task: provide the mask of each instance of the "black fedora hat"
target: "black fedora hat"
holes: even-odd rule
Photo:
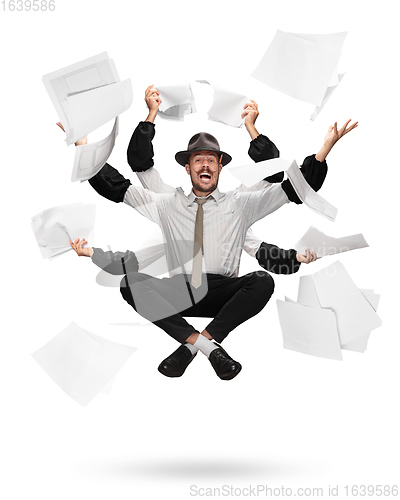
[[[200,132],[192,137],[189,142],[187,150],[176,153],[175,158],[180,165],[184,166],[188,163],[188,159],[190,155],[194,152],[201,151],[211,151],[216,152],[219,158],[222,156],[221,162],[223,166],[227,165],[232,159],[230,155],[220,150],[219,144],[216,138],[210,134],[205,132]]]

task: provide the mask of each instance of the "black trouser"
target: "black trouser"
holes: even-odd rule
[[[182,316],[195,317],[209,317],[213,318],[206,328],[207,332],[218,342],[222,341],[232,330],[262,310],[274,292],[274,282],[271,276],[263,271],[257,271],[238,278],[230,278],[215,274],[203,275],[203,283],[197,290],[190,285],[191,275],[177,275],[171,278],[158,279],[142,273],[130,273],[121,281],[121,293],[124,298],[139,314],[159,327],[179,342],[185,343],[187,338],[197,330],[186,321]]]

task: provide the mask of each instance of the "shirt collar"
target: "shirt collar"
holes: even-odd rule
[[[221,194],[218,188],[217,188],[205,198],[210,199],[214,199],[218,206],[221,196]],[[187,202],[188,200],[187,206],[191,206],[195,201],[198,197],[193,193],[193,189],[191,191],[188,197],[187,198]]]

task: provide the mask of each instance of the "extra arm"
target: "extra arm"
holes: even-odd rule
[[[73,243],[70,239],[71,246],[78,256],[82,256],[91,257],[92,262],[105,271],[110,274],[117,275],[122,275],[133,272],[137,272],[145,268],[165,255],[165,245],[160,241],[147,248],[140,249],[136,252],[128,251],[123,252],[103,251],[102,249],[93,247],[86,247],[87,241],[84,239],[80,240],[76,239]]]
[[[327,175],[327,164],[325,160],[319,162],[316,158],[317,154],[306,157],[300,169],[307,183],[316,191],[320,189]],[[255,163],[279,157],[279,151],[271,140],[267,137],[261,134],[251,141],[248,153]],[[271,176],[265,178],[264,180],[270,183],[280,183],[283,190],[290,201],[300,205],[302,202],[295,192],[289,180],[283,181],[284,177],[284,172],[279,172]]]
[[[132,135],[127,151],[127,159],[132,171],[136,173],[143,187],[157,193],[171,193],[175,192],[175,188],[164,183],[159,174],[154,168],[154,153],[152,141],[155,135],[155,127],[154,123],[161,101],[159,91],[151,85],[145,90],[145,99],[149,112],[146,120],[139,123]]]
[[[126,192],[131,184],[130,180],[123,177],[117,170],[107,163],[106,163],[97,174],[88,180],[89,184],[93,187],[98,194],[116,203],[123,202]]]
[[[260,266],[270,272],[277,274],[291,274],[295,273],[299,270],[301,263],[297,259],[297,251],[294,249],[285,250],[275,245],[264,242],[262,242],[255,256]]]
[[[270,272],[277,274],[291,274],[295,273],[299,270],[301,263],[307,263],[314,262],[317,258],[316,252],[311,252],[307,249],[304,255],[299,253],[294,249],[286,250],[274,245],[263,242],[254,234],[250,227],[245,237],[244,250],[251,256],[256,258],[260,266]]]
[[[138,260],[134,252],[128,250],[125,252],[115,252],[109,251],[105,252],[99,248],[93,248],[92,262],[105,271],[110,274],[117,275],[122,275],[133,272],[138,272],[139,266]]]
[[[133,133],[128,147],[127,154],[128,162],[133,172],[135,172],[143,187],[156,193],[173,193],[177,190],[163,181],[158,171],[153,167],[154,163],[153,158],[154,153],[152,143],[155,133],[155,126],[153,122],[146,121],[139,123]]]
[[[135,253],[128,250],[125,252],[115,252],[109,251],[105,252],[99,248],[90,247],[84,246],[88,243],[83,237],[80,241],[78,237],[73,243],[71,239],[69,243],[78,256],[90,257],[93,263],[108,273],[115,275],[123,275],[132,272],[137,272],[139,268],[138,260],[136,257]]]
[[[317,154],[306,157],[301,168],[300,169],[307,183],[316,191],[320,189],[325,179],[327,172],[327,167],[326,158],[334,145],[346,134],[358,126],[358,121],[349,126],[350,120],[348,120],[338,131],[337,126],[337,122],[335,122],[333,126],[330,126],[326,135],[322,146]],[[282,184],[282,188],[285,192],[290,200],[297,204],[301,204],[302,203],[296,194],[292,186],[288,180],[285,180]]]

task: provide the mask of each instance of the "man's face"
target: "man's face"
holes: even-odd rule
[[[215,190],[218,184],[219,175],[222,169],[222,165],[219,163],[219,159],[216,153],[211,151],[200,151],[195,153],[192,153],[189,159],[189,163],[185,165],[186,171],[190,175],[194,192],[205,193],[210,193]]]

